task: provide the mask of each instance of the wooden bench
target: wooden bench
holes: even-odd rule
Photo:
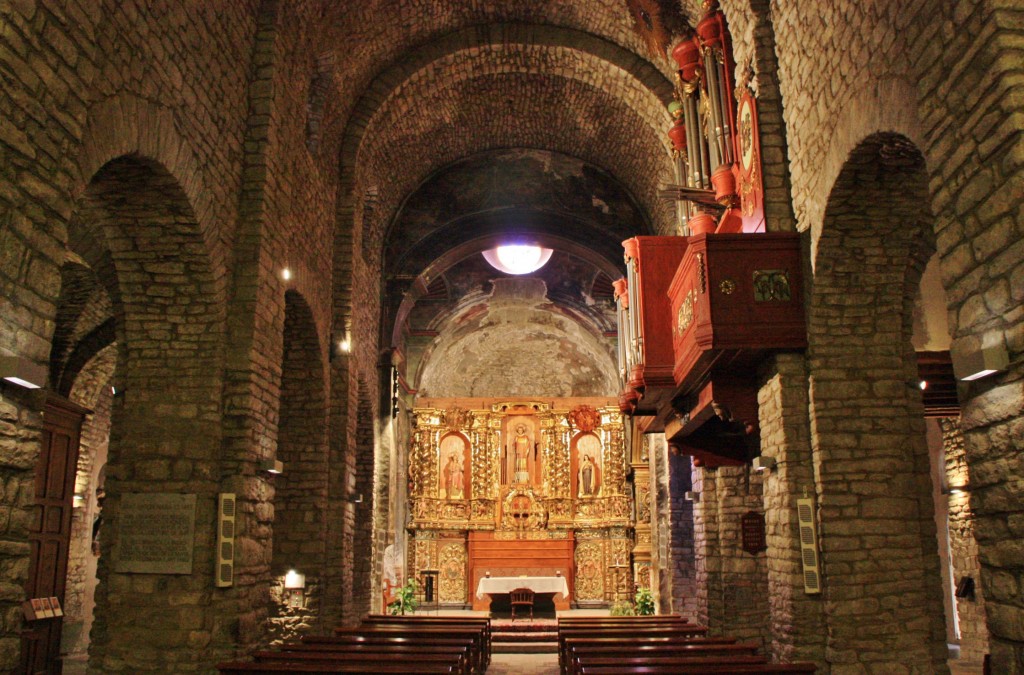
[[[642,636],[634,640],[624,642],[618,639],[591,638],[570,640],[566,645],[562,667],[564,673],[579,673],[580,665],[587,662],[592,658],[650,658],[654,659],[666,656],[693,657],[724,657],[732,655],[749,656],[757,655],[758,645],[750,643],[738,643],[732,638],[685,638],[681,639],[661,638],[649,639]]]
[[[456,672],[466,675],[470,673],[466,651],[454,652],[451,648],[441,647],[400,645],[375,649],[356,646],[346,649],[330,649],[318,648],[314,645],[301,645],[299,649],[290,649],[287,645],[278,651],[258,651],[252,655],[257,662],[334,662],[341,661],[353,663],[358,662],[369,664],[384,662],[404,662],[437,664],[456,667]]]
[[[411,672],[422,673],[458,673],[457,667],[424,663],[412,659],[408,661],[368,662],[333,661],[323,662],[297,662],[293,661],[273,662],[244,662],[240,661],[221,663],[216,666],[221,673],[238,673],[244,675],[273,675],[277,673],[359,673],[365,675],[400,673],[406,674]]]
[[[707,632],[707,627],[692,624],[671,626],[653,626],[639,630],[635,627],[597,627],[584,629],[570,628],[559,628],[558,635],[558,645],[559,663],[562,668],[563,672],[567,672],[569,662],[566,641],[573,639],[594,639],[613,640],[620,644],[626,642],[638,645],[640,640],[648,641],[659,638],[681,640],[686,638],[705,637]]]
[[[489,664],[491,649],[491,620],[487,617],[442,617],[411,615],[382,615],[370,614],[363,621],[364,625],[390,624],[409,625],[429,625],[478,627],[483,628]]]
[[[730,675],[767,674],[776,675],[802,675],[816,672],[816,666],[812,663],[772,664],[750,664],[722,662],[718,663],[687,663],[684,659],[670,665],[649,665],[631,666],[626,664],[605,666],[587,666],[580,671],[580,675],[611,675],[634,674],[667,675],[696,675],[707,674]]]
[[[350,642],[379,643],[385,642],[402,643],[420,646],[433,645],[450,646],[450,640],[470,640],[469,654],[470,666],[474,672],[484,672],[489,662],[489,651],[485,643],[482,628],[462,628],[451,626],[414,626],[381,624],[374,626],[366,626],[354,628],[335,628],[333,636],[308,636],[301,638],[304,643],[310,644],[334,642],[340,643],[346,640]]]

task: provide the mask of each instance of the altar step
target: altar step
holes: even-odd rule
[[[519,622],[511,623],[502,621],[492,623],[492,653],[557,653],[557,626],[552,622]]]

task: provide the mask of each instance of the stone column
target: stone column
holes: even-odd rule
[[[821,628],[825,623],[821,595],[805,594],[796,502],[805,491],[814,496],[814,478],[809,439],[807,376],[803,356],[795,354],[780,354],[769,364],[758,398],[762,456],[774,458],[777,464],[764,479],[764,503],[766,523],[771,652],[778,661],[811,660],[825,668],[825,633]]]

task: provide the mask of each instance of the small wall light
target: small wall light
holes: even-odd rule
[[[753,468],[757,471],[771,471],[776,465],[776,461],[773,457],[763,456],[759,456],[753,459],[752,464]]]
[[[85,495],[81,493],[75,493],[73,496],[73,508],[79,508],[84,506],[85,500]]]
[[[1002,343],[969,351],[955,351],[953,355],[953,364],[956,377],[962,381],[973,381],[1006,370],[1009,364],[1008,352]]]
[[[969,485],[964,484],[962,485],[950,486],[942,490],[943,494],[952,495],[962,494],[970,491]]]
[[[339,352],[347,354],[351,352],[351,341],[347,337],[339,341],[338,346]]]
[[[278,475],[283,473],[283,462],[275,459],[265,459],[260,462],[259,470],[274,475]]]
[[[288,590],[305,589],[305,576],[299,573],[293,568],[286,573],[284,580],[284,588]]]
[[[921,390],[924,391],[926,390],[928,386],[928,382],[925,380],[920,380],[918,385]]]
[[[295,570],[291,569],[286,574],[284,578],[284,586],[287,605],[291,608],[302,608],[304,604],[305,576],[299,573]]]
[[[284,267],[281,272],[281,276],[283,280],[288,281],[292,278],[292,273],[289,267]]]
[[[692,491],[686,491],[684,494],[684,499],[687,501],[696,502],[700,503],[700,492]]]
[[[17,385],[31,389],[38,389],[45,386],[47,378],[47,367],[36,363],[22,356],[0,356],[0,378]]]

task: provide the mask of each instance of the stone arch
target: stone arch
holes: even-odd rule
[[[328,466],[327,455],[327,401],[322,347],[312,311],[302,296],[294,290],[285,293],[285,305],[277,457],[284,465],[284,472],[275,478],[273,552],[270,572],[275,582],[269,620],[272,640],[293,639],[300,628],[318,624],[325,564],[326,519]],[[285,574],[291,570],[304,574],[306,583],[305,598],[302,603],[292,603],[283,585]]]
[[[100,565],[95,637],[90,653],[92,667],[103,670],[113,661],[143,666],[156,655],[141,649],[129,635],[160,631],[161,654],[175,653],[180,660],[209,665],[231,648],[229,639],[212,640],[214,614],[208,594],[195,591],[212,587],[215,506],[219,472],[222,348],[224,324],[219,280],[212,263],[206,236],[183,184],[160,161],[134,154],[113,158],[98,169],[85,188],[69,229],[69,241],[86,259],[111,297],[118,351],[117,373],[121,394],[114,399],[109,448],[109,474]],[[122,503],[127,494],[174,493],[196,495],[191,574],[158,574],[146,589],[128,594],[114,591],[132,578],[122,555],[117,566],[109,561],[122,536]],[[209,649],[194,651],[188,629],[169,636],[165,630],[187,611],[194,629],[210,636]],[[131,607],[145,606],[152,620],[140,627],[132,616]]]
[[[213,194],[203,188],[207,184],[202,172],[202,164],[191,145],[178,130],[179,124],[171,109],[126,93],[121,93],[93,105],[90,109],[77,164],[78,171],[76,197],[81,198],[103,167],[117,158],[132,156],[148,158],[162,166],[164,171],[175,178],[176,190],[180,192],[191,213],[210,261],[209,266],[220,287],[226,256],[216,222]]]
[[[382,203],[389,207],[372,219],[358,219],[367,238],[364,249],[373,250],[401,201],[410,190],[440,167],[473,153],[497,147],[547,147],[581,157],[605,167],[626,181],[663,228],[672,217],[655,197],[658,176],[671,173],[664,130],[669,121],[665,106],[672,96],[672,83],[649,63],[614,43],[564,27],[497,24],[458,31],[419,48],[411,57],[378,75],[355,108],[342,144],[341,172],[348,185],[342,197],[356,206],[359,185],[381,183]],[[502,81],[512,101],[516,95],[536,96],[539,85],[528,85],[530,64],[543,62],[558,87],[572,89],[571,95],[561,90],[548,109],[559,116],[539,123],[537,133],[517,135],[514,129],[499,130],[494,121],[521,116],[502,101],[463,112],[467,119],[472,118],[477,133],[442,139],[425,127],[452,113],[426,99],[459,100],[457,93]],[[607,128],[606,138],[615,138],[623,145],[644,147],[620,147],[622,157],[610,162],[609,145],[590,137],[582,141],[590,149],[568,148],[559,134],[544,134],[543,129],[557,129],[571,136],[586,136],[578,122],[592,110],[566,111],[565,100],[590,100],[583,108],[607,108],[601,118],[629,121],[628,128],[615,132]],[[446,148],[432,166],[420,167],[412,163],[397,173],[392,160],[395,146],[405,146],[410,156],[430,156],[408,146],[411,139],[429,138],[433,149]],[[446,120],[440,127],[452,127],[452,120]],[[413,100],[417,114],[409,115]],[[614,85],[609,92],[609,77]]]
[[[118,359],[116,344],[109,343],[94,352],[73,372],[65,370],[66,392],[60,392],[73,401],[91,410],[82,427],[75,481],[75,495],[69,547],[62,639],[62,653],[67,652],[67,661],[86,658],[90,643],[90,632],[95,616],[96,591],[98,584],[99,543],[106,534],[103,527],[103,493],[112,417],[111,413],[115,398],[111,384],[116,378],[115,370]]]
[[[945,661],[943,612],[927,449],[915,354],[912,346],[913,308],[921,275],[934,246],[923,156],[910,139],[896,133],[873,133],[862,140],[846,161],[830,193],[817,252],[808,319],[811,431],[823,571],[825,616],[829,624],[827,654],[858,653],[857,659],[873,669],[899,664],[925,671],[942,670]],[[895,636],[888,627],[896,623],[905,627],[902,636]]]

